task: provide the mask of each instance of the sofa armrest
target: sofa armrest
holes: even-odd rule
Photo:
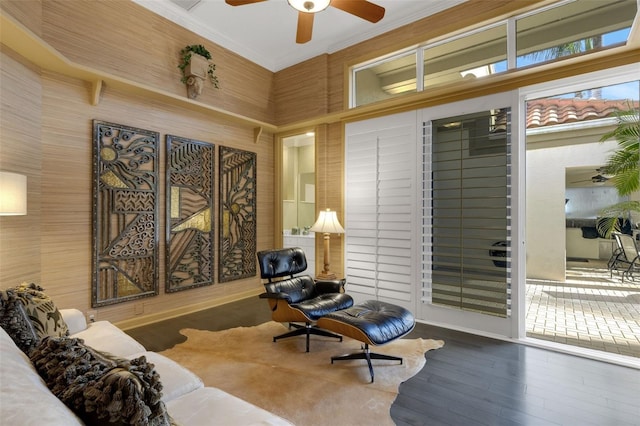
[[[87,324],[86,319],[84,315],[80,310],[76,309],[60,309],[60,312],[69,330],[69,334],[74,334],[84,330],[87,328]]]
[[[317,291],[321,294],[332,293],[344,293],[345,291],[346,279],[340,279],[338,280],[316,280],[315,283]]]

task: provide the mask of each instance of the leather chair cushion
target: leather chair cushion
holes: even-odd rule
[[[318,320],[321,317],[337,310],[341,310],[351,307],[353,304],[353,300],[351,296],[343,293],[328,293],[326,294],[322,294],[314,298],[297,303],[291,304],[291,308],[298,309],[305,313],[307,317],[314,321]]]
[[[260,265],[261,275],[261,279],[269,279],[287,276],[291,276],[304,271],[307,269],[307,263],[304,251],[300,248],[286,248],[275,250],[266,250],[257,253],[258,260]]]
[[[337,279],[335,280],[316,280],[315,285],[316,289],[319,294],[326,293],[345,293],[346,279]]]
[[[385,344],[410,332],[415,327],[415,318],[411,312],[402,307],[381,301],[373,300],[368,300],[363,303],[340,311],[326,314],[318,325],[323,328],[357,339],[361,338],[360,333],[364,334],[371,343],[377,345]],[[336,330],[332,325],[336,323],[347,325]]]
[[[317,296],[315,286],[312,277],[305,275],[274,282],[266,283],[265,286],[267,293],[272,294],[286,294],[288,303],[297,303]]]

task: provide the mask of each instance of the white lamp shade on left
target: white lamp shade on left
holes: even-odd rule
[[[0,216],[8,216],[27,215],[27,178],[25,175],[9,172],[0,171]]]

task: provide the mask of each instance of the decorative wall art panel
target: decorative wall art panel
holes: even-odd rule
[[[167,219],[166,242],[166,292],[172,292],[214,284],[214,230],[213,226],[214,198],[214,164],[215,146],[204,142],[166,135],[167,151],[166,215]]]
[[[218,282],[225,282],[255,276],[256,270],[256,153],[225,147],[220,147],[219,154],[219,196],[220,210]]]
[[[93,198],[93,261],[92,306],[97,307],[158,294],[158,208],[157,204],[158,188],[158,147],[159,133],[106,122],[93,120],[93,169],[94,177]]]

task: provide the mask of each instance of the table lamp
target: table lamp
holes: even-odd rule
[[[336,279],[336,274],[330,271],[330,234],[341,234],[346,232],[339,222],[337,218],[336,212],[329,209],[325,210],[320,212],[317,220],[310,229],[311,232],[323,233],[324,245],[324,270],[315,278],[322,279]]]

